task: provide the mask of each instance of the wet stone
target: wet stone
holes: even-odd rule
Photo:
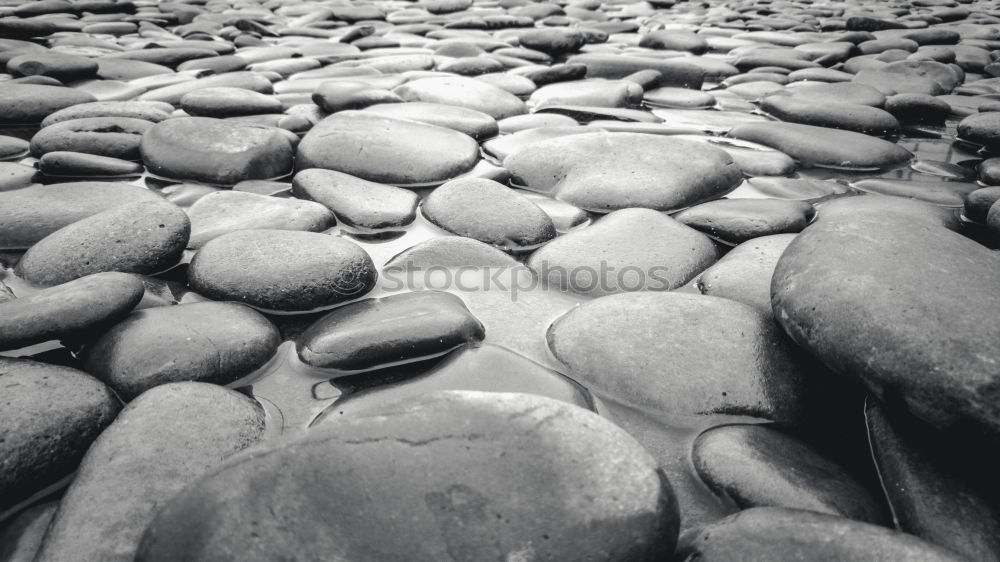
[[[39,157],[50,152],[60,151],[77,152],[128,160],[140,160],[140,143],[145,132],[151,128],[152,124],[145,120],[122,117],[92,117],[60,121],[42,129],[31,138],[31,151],[34,156]]]
[[[912,199],[923,201],[935,205],[947,207],[961,207],[967,195],[978,188],[978,184],[955,181],[936,181],[928,179],[911,180],[911,181],[887,179],[866,179],[849,183],[851,187],[865,192]]]
[[[293,179],[292,190],[296,196],[319,202],[331,210],[343,224],[363,230],[406,226],[415,220],[418,197],[414,192],[389,185],[369,181],[337,171],[314,168],[298,172]]]
[[[384,270],[394,272],[427,269],[432,267],[457,268],[464,266],[505,268],[519,266],[520,262],[495,247],[470,238],[458,236],[447,236],[434,238],[418,244],[396,255],[386,263]]]
[[[271,358],[280,342],[277,329],[262,315],[242,304],[222,302],[200,302],[135,311],[85,349],[83,357],[85,370],[108,384],[125,400],[130,400],[151,388],[172,382],[191,381],[229,384],[261,367]]]
[[[286,311],[304,311],[332,305],[362,296],[374,286],[377,274],[371,259],[363,249],[348,240],[319,233],[278,230],[239,230],[214,238],[203,245],[194,256],[188,270],[188,281],[191,288],[200,294],[219,301],[240,301],[262,309]]]
[[[59,122],[84,118],[105,117],[117,117],[142,120],[156,123],[168,119],[173,109],[171,105],[159,102],[123,101],[96,101],[72,106],[55,112],[46,117],[41,124],[44,128]]]
[[[547,140],[529,145],[505,158],[503,166],[511,171],[514,183],[518,186],[545,193],[587,210],[601,212],[630,207],[645,207],[662,211],[672,211],[719,197],[735,188],[743,177],[731,158],[722,150],[701,143],[634,133],[591,133]],[[626,175],[620,174],[624,166],[631,171]]]
[[[10,136],[0,135],[0,160],[5,160],[17,158],[26,155],[29,149],[29,145],[28,141]]]
[[[185,95],[180,101],[180,106],[188,115],[222,118],[237,116],[267,113],[280,113],[283,108],[281,101],[275,97],[248,90],[238,88],[217,87],[196,90]]]
[[[15,84],[0,84],[0,124],[29,124],[38,123],[52,113],[74,105],[96,101],[92,95],[71,88],[43,85]]]
[[[239,191],[217,191],[199,198],[187,211],[191,221],[191,234],[188,247],[199,248],[212,239],[230,232],[252,229],[270,229],[320,232],[336,224],[334,213],[321,203],[293,198],[281,198]]]
[[[808,125],[788,123],[749,123],[736,126],[727,134],[734,138],[760,143],[788,154],[805,166],[813,166],[865,170],[882,168],[901,164],[911,159],[912,153],[893,143],[858,133]]]
[[[702,294],[734,300],[751,306],[768,315],[772,314],[770,291],[771,279],[778,260],[783,252],[795,237],[795,234],[776,234],[752,239],[737,246],[716,263],[701,273],[697,280],[697,286]]]
[[[120,403],[108,387],[87,374],[72,368],[52,365],[32,360],[0,357],[0,385],[4,390],[0,415],[0,449],[3,459],[0,463],[0,489],[3,493],[0,503],[0,512],[5,512],[15,505],[72,473],[92,442],[114,419],[121,407]]]
[[[252,445],[261,439],[264,428],[264,413],[259,404],[239,393],[213,385],[189,382],[168,384],[151,390],[129,404],[89,450],[73,483],[62,500],[36,559],[47,562],[70,560],[89,562],[129,561],[133,559],[142,533],[159,508],[182,488],[231,455]]]
[[[64,54],[32,53],[14,57],[7,61],[7,72],[16,77],[41,75],[54,78],[64,83],[89,78],[96,75],[99,65],[92,59],[76,55]]]
[[[423,201],[421,211],[428,220],[446,230],[455,234],[472,238],[511,251],[526,250],[544,243],[557,235],[551,218],[534,203],[515,191],[495,181],[484,179],[458,179],[449,182],[435,189]]]
[[[965,216],[972,220],[980,223],[985,222],[989,211],[993,204],[1000,199],[1000,186],[989,186],[967,193],[963,208]]]
[[[399,103],[403,101],[399,96],[389,90],[373,87],[363,82],[337,81],[328,81],[320,84],[312,96],[312,101],[325,111],[331,113],[346,110],[355,110],[378,104]]]
[[[522,101],[509,92],[480,80],[463,77],[436,77],[417,79],[397,87],[393,91],[405,101],[416,101],[436,103],[468,108],[485,113],[498,120],[516,115],[527,113],[527,107]]]
[[[140,148],[143,161],[151,173],[171,179],[198,181],[218,185],[232,185],[245,179],[271,179],[291,173],[294,150],[287,139],[275,129],[246,123],[201,117],[168,119],[153,126],[143,135]]]
[[[929,220],[915,221],[910,216],[888,212],[856,211],[851,215],[824,218],[824,208],[819,209],[820,219],[797,237],[780,258],[772,282],[772,303],[776,318],[795,341],[842,375],[857,377],[877,395],[900,399],[910,412],[941,429],[964,423],[995,433],[1000,427],[1000,415],[989,395],[997,377],[991,357],[996,356],[1000,333],[992,333],[1000,303],[992,289],[1000,282],[1000,271],[990,250]],[[965,280],[959,290],[953,284],[956,274]],[[826,258],[818,263],[812,257],[820,254]],[[906,254],[906,260],[888,258]]]
[[[631,291],[668,291],[682,286],[717,260],[720,252],[714,242],[703,234],[661,213],[646,209],[624,209],[608,214],[589,227],[563,235],[533,253],[526,263],[542,280],[562,289],[591,296],[598,296]]]
[[[296,351],[302,362],[343,375],[366,371],[441,355],[467,343],[481,341],[485,335],[485,329],[458,297],[447,293],[432,291],[417,291],[376,299],[367,299],[341,307],[328,314],[307,329],[296,341]]]
[[[768,316],[742,303],[714,297],[667,292],[642,292],[608,296],[585,303],[558,319],[549,329],[547,339],[552,352],[567,368],[567,374],[594,392],[643,411],[667,413],[673,416],[719,414],[747,415],[791,423],[801,419],[806,411],[807,382],[805,377],[812,367],[800,360],[794,346]]]
[[[0,249],[26,249],[55,231],[90,216],[120,206],[143,201],[158,202],[164,199],[152,191],[123,183],[101,182],[70,182],[45,185],[38,185],[0,193]]]
[[[0,349],[13,349],[66,336],[78,336],[93,332],[109,326],[129,313],[143,297],[144,286],[137,276],[110,272],[91,275],[0,304]]]
[[[35,183],[37,169],[12,162],[0,162],[0,191],[7,191],[19,189],[26,187]]]
[[[471,137],[442,127],[359,112],[341,112],[326,118],[309,131],[298,145],[296,163],[298,169],[318,168],[334,170],[372,181],[397,185],[419,185],[438,184],[469,171],[479,159],[479,146]]]
[[[884,521],[881,505],[844,469],[805,442],[762,425],[733,425],[709,430],[698,437],[694,445],[692,460],[701,478],[718,493],[730,497],[742,508],[769,506],[808,510],[878,524]]]
[[[786,560],[800,557],[856,561],[916,559],[937,562],[957,562],[960,557],[915,537],[877,525],[852,520],[831,515],[796,509],[761,507],[747,510],[705,526],[687,537],[678,547],[677,555],[682,559],[692,558],[706,562],[718,562],[740,558]]]
[[[136,559],[142,562],[165,560],[215,560],[230,553],[243,560],[261,561],[287,554],[302,558],[333,557],[372,562],[404,552],[409,560],[499,559],[530,544],[535,557],[584,559],[595,552],[620,553],[619,559],[663,559],[673,551],[677,529],[676,499],[650,454],[620,429],[589,411],[553,399],[522,394],[451,391],[428,394],[402,404],[386,405],[357,416],[332,418],[300,440],[277,445],[261,456],[245,456],[186,489],[161,511],[148,530]],[[271,512],[289,525],[282,528],[268,523]],[[289,484],[279,488],[274,483],[279,479]],[[316,486],[331,493],[317,495]]]
[[[499,132],[497,121],[489,115],[472,109],[436,103],[412,102],[401,103],[379,104],[365,108],[366,113],[401,119],[416,121],[449,129],[465,134],[479,141],[495,137]]]
[[[145,168],[139,163],[112,157],[68,151],[46,152],[39,160],[37,169],[47,176],[58,177],[72,177],[81,178],[85,177],[104,178],[110,178],[124,176],[140,176]]]
[[[115,271],[146,274],[158,273],[174,265],[180,260],[191,230],[190,222],[186,214],[177,206],[165,201],[151,201],[119,206],[77,221],[52,233],[33,245],[17,264],[16,273],[28,282],[42,286],[56,285],[95,273]]]
[[[801,201],[723,199],[700,204],[677,213],[674,218],[680,222],[726,242],[738,244],[760,236],[798,232],[805,228],[813,216],[814,211],[811,205]]]

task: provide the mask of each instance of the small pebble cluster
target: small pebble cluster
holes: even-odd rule
[[[1000,6],[996,0],[177,0],[0,0],[0,182],[0,562],[775,561],[1000,561],[1000,507],[994,455],[1000,436]]]

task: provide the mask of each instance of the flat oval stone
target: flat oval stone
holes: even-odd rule
[[[441,355],[467,343],[481,341],[485,335],[485,330],[460,299],[452,294],[435,291],[419,291],[394,295],[378,299],[368,299],[340,307],[326,315],[311,326],[296,340],[296,350],[299,358],[307,364],[337,372],[339,376],[366,371]]]
[[[106,178],[125,176],[139,176],[146,170],[141,163],[111,157],[68,151],[46,152],[39,160],[37,169],[47,176],[60,177],[83,177]]]
[[[79,104],[55,112],[47,116],[41,123],[42,127],[47,127],[56,123],[76,119],[100,117],[118,117],[143,120],[155,123],[168,119],[173,109],[172,105],[161,102],[135,101],[98,101]]]
[[[860,170],[871,170],[899,165],[910,160],[913,154],[894,143],[859,133],[801,124],[768,122],[740,124],[731,129],[727,136],[759,143],[779,150],[793,157],[804,166],[814,166]]]
[[[360,562],[374,562],[402,556],[414,561],[458,559],[503,560],[529,549],[537,559],[585,559],[598,552],[617,560],[664,560],[674,549],[678,518],[673,493],[652,457],[620,428],[588,411],[553,399],[522,394],[449,391],[421,396],[402,405],[385,406],[365,415],[336,418],[316,428],[302,440],[278,445],[259,457],[248,455],[186,489],[161,511],[148,530],[136,561],[186,560],[197,562],[231,555],[250,562],[286,557],[348,559]],[[286,527],[270,524],[270,516],[287,523]],[[278,478],[289,484],[278,488]]]
[[[78,152],[129,160],[137,160],[141,158],[139,149],[144,133],[152,127],[151,123],[144,120],[120,117],[92,117],[61,121],[42,129],[31,138],[31,151],[34,156],[39,157],[49,152],[62,151]]]
[[[221,301],[239,301],[262,309],[286,311],[303,311],[328,306],[357,298],[370,291],[376,282],[377,272],[371,259],[362,248],[345,239],[324,234],[281,230],[240,230],[214,238],[203,245],[194,256],[188,270],[188,281],[191,288],[204,296]]]
[[[636,84],[628,81],[586,80],[577,80],[546,85],[534,91],[529,98],[529,102],[533,107],[538,108],[550,105],[575,105],[597,107],[627,107],[639,105],[643,98],[643,89]]]
[[[403,99],[387,89],[373,87],[364,82],[338,81],[326,81],[321,83],[312,94],[312,101],[329,114],[345,110],[362,109],[371,105],[382,104],[401,103]]]
[[[769,317],[742,303],[713,297],[672,292],[641,292],[607,296],[582,304],[555,321],[547,332],[548,348],[568,369],[567,374],[595,393],[643,411],[681,416],[715,414],[745,415],[793,423],[806,413],[807,375],[814,367],[802,362],[795,347]]]
[[[899,412],[891,412],[870,397],[865,407],[866,423],[873,457],[896,523],[900,529],[973,560],[992,559],[1000,553],[1000,513],[987,496],[990,483],[975,478],[975,471],[970,471],[971,451],[963,451],[964,443],[951,436],[939,434],[914,419]]]
[[[697,287],[702,294],[735,300],[753,307],[768,315],[772,314],[770,294],[770,284],[774,269],[780,256],[795,237],[795,234],[777,234],[755,238],[735,247],[716,263],[704,271],[697,279]]]
[[[652,69],[661,73],[660,86],[673,86],[696,89],[700,89],[705,78],[705,70],[696,65],[680,60],[605,53],[586,53],[568,57],[567,62],[571,64],[584,64],[587,68],[587,77],[595,78],[621,79],[642,70]]]
[[[1000,113],[991,111],[970,115],[958,123],[956,135],[963,140],[984,146],[992,150],[1000,148]]]
[[[671,108],[693,109],[708,108],[716,105],[716,97],[709,93],[685,88],[669,87],[660,87],[644,91],[643,103],[652,106]]]
[[[169,384],[151,390],[129,404],[89,450],[74,480],[63,498],[36,559],[45,562],[68,560],[83,562],[127,561],[133,558],[142,533],[159,508],[180,489],[232,454],[253,445],[263,437],[264,413],[260,405],[242,394],[213,385],[189,382]]]
[[[878,136],[886,136],[898,134],[901,126],[893,115],[883,110],[866,105],[835,102],[825,102],[820,104],[807,100],[801,100],[794,96],[770,95],[761,100],[760,106],[762,110],[782,121],[851,131]]]
[[[979,187],[976,183],[926,180],[900,180],[877,178],[873,178],[851,182],[850,186],[863,192],[918,200],[945,207],[962,207],[967,195]]]
[[[396,87],[393,91],[405,101],[415,101],[437,103],[467,108],[487,114],[497,120],[529,112],[525,103],[509,92],[480,80],[456,76],[448,77],[420,78]]]
[[[1000,354],[1000,325],[992,321],[1000,312],[1000,297],[994,289],[1000,282],[1000,268],[995,255],[985,247],[926,219],[917,221],[905,214],[854,210],[853,214],[822,218],[801,233],[780,258],[772,282],[772,303],[776,319],[794,340],[840,374],[858,378],[878,396],[904,404],[910,412],[938,427],[977,427],[996,433],[1000,428],[1000,411],[992,393],[999,377],[994,358]]]
[[[283,104],[278,98],[245,89],[229,87],[216,87],[199,89],[186,94],[180,99],[180,106],[188,115],[222,118],[237,116],[282,112]]]
[[[19,138],[4,135],[0,135],[0,160],[15,159],[27,155],[29,148],[29,142]]]
[[[140,147],[143,161],[151,173],[173,179],[200,181],[211,184],[228,186],[249,179],[271,179],[286,175],[291,171],[294,151],[287,138],[276,129],[237,121],[226,121],[203,117],[172,118],[154,125],[143,135]]]
[[[737,559],[770,560],[793,560],[797,558],[836,560],[855,562],[887,560],[918,560],[930,562],[957,562],[961,557],[910,535],[880,526],[830,515],[795,509],[761,507],[747,510],[708,525],[688,535],[678,548],[677,556],[681,559],[694,559],[704,562],[719,562]]]
[[[799,200],[806,201],[820,199],[834,195],[848,192],[849,188],[839,183],[832,181],[797,178],[775,177],[754,177],[749,179],[741,186],[741,190],[748,187],[756,194],[772,199]],[[739,190],[730,196],[735,198]]]
[[[62,53],[31,53],[16,56],[7,61],[7,72],[14,76],[48,76],[65,83],[88,78],[95,76],[99,66],[93,59],[81,56]]]
[[[707,236],[661,213],[646,209],[623,209],[609,214],[585,229],[573,231],[554,240],[533,253],[526,264],[545,282],[575,293],[595,296],[634,291],[668,291],[682,286],[718,259],[720,251]]]
[[[331,169],[372,181],[396,185],[422,185],[439,184],[471,170],[479,159],[479,146],[471,137],[442,127],[359,112],[348,111],[335,114],[323,120],[307,133],[298,146],[296,167],[300,170],[311,168]]]
[[[551,218],[534,203],[515,191],[497,182],[486,179],[470,178],[453,180],[437,188],[425,197],[420,209],[429,221],[454,234],[472,238],[508,250],[526,249],[545,243],[557,235]]]
[[[50,234],[32,246],[22,257],[14,271],[25,280],[36,285],[52,286],[95,273],[110,271],[147,274],[157,273],[174,265],[179,261],[186,246],[191,226],[186,214],[177,206],[162,200],[122,205],[80,220]]]
[[[332,226],[337,222],[334,214],[322,204],[293,198],[280,198],[239,191],[216,191],[199,198],[187,211],[191,221],[191,236],[187,247],[198,248],[214,238],[230,232],[253,229],[292,230],[319,232]]]
[[[0,350],[14,349],[67,336],[81,335],[89,331],[98,331],[124,317],[140,302],[145,291],[143,283],[137,276],[110,272],[91,275],[0,304]]]
[[[977,222],[984,223],[988,215],[990,209],[996,201],[1000,200],[1000,185],[996,185],[978,189],[967,194],[963,208],[964,213],[969,219]]]
[[[800,101],[809,102],[815,105],[821,105],[832,103],[862,105],[880,108],[886,105],[887,99],[879,90],[867,85],[850,82],[818,83],[807,81],[797,83],[792,87],[787,88],[784,92]]]
[[[630,207],[645,207],[662,211],[674,211],[700,202],[718,198],[735,188],[742,179],[742,175],[730,156],[719,149],[696,142],[636,133],[597,133],[546,140],[532,144],[504,158],[504,167],[511,171],[513,184],[548,194],[589,211],[604,212]],[[622,169],[629,169],[628,175],[620,173]]]
[[[736,199],[723,199],[700,204],[680,212],[673,216],[677,221],[729,243],[738,244],[757,237],[779,234],[799,232],[807,226],[814,213],[812,205],[803,201]]]
[[[0,123],[9,124],[31,124],[38,123],[54,112],[74,105],[97,101],[93,95],[70,88],[58,86],[6,83],[0,85]]]
[[[692,455],[692,461],[701,478],[718,493],[733,499],[740,508],[769,506],[808,510],[878,524],[885,520],[880,504],[847,471],[803,441],[761,425],[732,425],[708,430],[695,440]]]
[[[46,185],[39,185],[0,193],[0,249],[25,249],[54,232],[73,223],[106,210],[123,205],[144,201],[163,201],[162,197],[147,189],[123,183],[99,182],[71,182]]]
[[[586,42],[586,37],[580,30],[569,28],[537,28],[526,30],[518,35],[518,40],[521,46],[554,55],[559,55],[578,51]]]
[[[90,445],[114,419],[122,405],[107,386],[85,373],[68,367],[53,365],[32,360],[0,357],[0,386],[4,389],[3,406],[0,410],[0,480],[0,511],[4,511],[72,473]]]
[[[151,388],[172,382],[193,381],[228,384],[252,372],[263,365],[272,357],[281,341],[277,329],[261,314],[242,304],[219,302],[199,302],[188,304],[152,308],[135,311],[85,349],[83,356],[85,370],[107,383],[125,400],[130,400]]]
[[[292,191],[296,196],[319,202],[334,212],[339,220],[345,224],[362,229],[381,229],[391,227],[400,227],[412,223],[416,216],[416,206],[419,198],[414,192],[389,185],[369,181],[337,171],[314,168],[300,171],[294,176]]]
[[[485,113],[468,108],[436,103],[411,101],[407,103],[401,103],[379,104],[367,107],[364,112],[388,117],[411,120],[454,130],[467,135],[479,141],[495,137],[499,134],[497,122],[493,117]]]

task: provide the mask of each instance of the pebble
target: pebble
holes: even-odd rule
[[[34,185],[11,191],[0,191],[0,249],[26,249],[59,229],[91,216],[120,206],[143,202],[159,202],[164,199],[150,190],[124,183],[102,182],[70,182],[45,185]]]
[[[313,168],[300,171],[294,177],[292,185],[292,193],[299,197],[320,203],[333,211],[341,223],[362,230],[371,230],[405,226],[413,222],[416,216],[418,197],[414,192],[389,185],[369,181],[347,174],[331,170]]]
[[[990,209],[994,203],[1000,199],[1000,186],[990,186],[978,189],[968,193],[964,202],[963,207],[964,213],[966,217],[973,221],[981,223],[985,222]]]
[[[3,135],[0,135],[0,160],[7,160],[19,158],[27,154],[29,149],[29,142],[22,139]]]
[[[184,490],[163,509],[147,531],[135,560],[142,562],[165,560],[216,560],[231,554],[242,560],[270,560],[286,554],[299,558],[334,557],[373,562],[403,551],[409,560],[492,559],[526,555],[546,559],[584,559],[596,553],[623,553],[615,559],[664,559],[673,551],[677,529],[676,499],[648,453],[622,430],[594,414],[554,399],[520,394],[451,391],[427,394],[401,405],[384,406],[364,415],[334,419],[300,440],[271,448],[264,456],[247,456]],[[287,526],[268,525],[272,512]],[[288,483],[280,488],[272,484],[278,479]],[[330,493],[316,494],[317,486]]]
[[[13,349],[64,337],[81,336],[111,325],[125,316],[139,303],[145,291],[144,286],[138,277],[120,273],[110,272],[90,275],[0,304],[0,349]]]
[[[321,83],[312,95],[312,100],[323,110],[330,113],[346,110],[355,110],[378,104],[402,103],[402,99],[394,93],[385,89],[373,87],[363,82],[339,81],[327,81]]]
[[[287,138],[276,129],[243,122],[222,120],[204,117],[186,117],[171,119],[155,124],[142,136],[140,148],[142,160],[151,173],[170,179],[199,181],[210,184],[229,186],[247,179],[271,179],[287,175],[292,169],[294,150]]]
[[[485,329],[457,296],[437,291],[419,291],[393,295],[379,299],[367,299],[341,307],[326,315],[312,325],[296,340],[295,347],[299,358],[307,364],[329,370],[339,376],[367,371],[442,355],[466,343],[481,341],[485,335]]]
[[[154,123],[169,119],[174,106],[161,102],[121,101],[98,101],[71,106],[50,114],[40,123],[43,128],[60,122],[85,118],[106,117],[116,117],[142,120]]]
[[[745,304],[725,299],[672,292],[636,292],[602,297],[581,305],[555,321],[547,332],[550,351],[568,368],[567,374],[598,395],[646,412],[666,412],[673,416],[694,416],[712,414],[748,415],[786,423],[800,422],[807,411],[809,365],[801,360],[794,346],[769,317]]]
[[[199,248],[209,241],[224,234],[240,230],[261,229],[293,230],[319,232],[333,226],[336,221],[333,212],[320,203],[292,198],[280,198],[239,191],[220,191],[210,193],[198,199],[187,212],[191,222],[191,234],[187,247]]]
[[[753,307],[767,315],[772,315],[770,287],[773,273],[779,259],[786,248],[795,238],[796,234],[776,234],[754,238],[740,244],[730,251],[718,261],[699,275],[696,282],[699,291],[706,295],[730,299]]]
[[[634,133],[603,133],[599,132],[551,139],[530,144],[503,159],[503,165],[512,173],[512,184],[545,193],[589,211],[604,212],[631,207],[643,207],[664,211],[672,211],[721,196],[735,188],[743,176],[732,160],[723,150],[695,142]],[[623,177],[620,171],[626,166],[630,173]]]
[[[694,445],[692,459],[698,473],[713,490],[732,499],[742,508],[770,506],[806,510],[877,524],[883,523],[884,519],[880,504],[843,468],[809,445],[795,438],[763,425],[730,425],[709,430],[698,437]]]
[[[56,285],[95,273],[117,271],[129,273],[154,274],[170,268],[180,260],[191,230],[191,224],[186,214],[177,206],[165,201],[145,201],[116,207],[77,221],[50,234],[33,245],[17,263],[16,273],[27,282],[46,287]]]
[[[422,213],[429,221],[454,234],[472,238],[511,251],[530,250],[556,237],[556,230],[551,218],[537,205],[515,191],[497,182],[486,179],[471,178],[452,180],[435,189],[425,197],[421,207]]]
[[[216,87],[196,90],[184,95],[180,100],[180,106],[188,115],[221,118],[270,113],[280,113],[284,106],[278,98],[245,89],[228,87]]]
[[[363,112],[341,112],[328,117],[313,127],[297,146],[296,169],[320,168],[334,170],[375,182],[406,186],[439,184],[471,170],[479,159],[479,146],[471,137],[449,129],[417,122],[369,114]]]
[[[835,102],[825,102],[819,105],[812,101],[798,99],[794,96],[770,95],[762,100],[760,106],[762,110],[782,121],[851,131],[878,136],[889,136],[898,134],[901,126],[893,115],[883,110],[866,105]]]
[[[940,428],[969,424],[995,433],[1000,427],[1000,415],[988,391],[998,378],[992,357],[999,353],[1000,335],[991,319],[1000,313],[1000,302],[993,289],[1000,281],[1000,269],[989,249],[928,221],[915,222],[904,214],[861,212],[836,220],[821,220],[800,234],[780,258],[772,282],[772,303],[776,319],[794,340],[839,373],[858,378],[877,395],[897,397],[915,415]],[[959,291],[954,284],[957,274],[964,281]],[[819,263],[812,258],[818,254],[826,258]],[[904,259],[888,259],[888,256],[908,256]]]
[[[16,77],[37,75],[51,77],[64,83],[90,78],[96,75],[99,66],[93,59],[81,56],[68,54],[31,53],[16,56],[7,61],[6,68],[8,73]]]
[[[145,169],[142,164],[118,158],[70,151],[51,151],[41,156],[38,163],[38,171],[50,177],[95,178],[113,178],[125,176],[141,176]]]
[[[883,179],[866,179],[849,183],[852,188],[869,193],[920,200],[932,204],[947,207],[959,207],[963,206],[966,196],[978,188],[978,184],[955,181],[937,181],[925,179],[907,181],[903,180]]]
[[[677,559],[716,562],[738,559],[765,560],[793,560],[797,558],[822,559],[847,561],[908,560],[920,560],[930,562],[956,562],[962,559],[957,555],[932,545],[912,536],[880,526],[835,516],[797,509],[761,507],[746,510],[706,526],[691,534],[678,546]]]
[[[79,370],[27,359],[0,357],[0,385],[4,390],[0,419],[0,493],[0,511],[5,512],[11,507],[61,480],[73,472],[90,445],[115,418],[122,406],[111,390],[99,381]]]
[[[432,77],[414,80],[397,87],[393,91],[405,101],[415,101],[437,103],[462,107],[482,112],[498,120],[528,112],[525,103],[507,91],[483,81],[465,77]]]
[[[264,413],[259,404],[239,393],[208,384],[184,382],[167,384],[149,391],[130,403],[87,452],[76,477],[63,498],[35,560],[46,562],[69,560],[80,562],[125,562],[133,559],[143,531],[162,505],[187,484],[217,466],[229,456],[254,444],[263,437]]]
[[[740,244],[756,237],[799,232],[805,228],[814,215],[814,209],[810,204],[802,201],[774,200],[720,199],[691,207],[673,215],[675,220],[730,244]]]
[[[265,317],[245,305],[229,302],[198,302],[135,311],[87,346],[82,357],[85,370],[108,384],[125,400],[131,400],[147,390],[167,383],[189,381],[229,384],[261,367],[272,357],[280,342],[278,331]]]
[[[324,234],[284,230],[238,230],[214,238],[202,245],[193,258],[188,269],[188,283],[193,290],[214,300],[242,302],[265,310],[302,311],[325,307],[362,296],[374,287],[377,274],[371,259],[363,249],[348,240]]]
[[[547,244],[532,254],[526,263],[543,281],[560,289],[591,296],[600,296],[633,291],[669,291],[682,286],[716,261],[722,253],[713,241],[703,234],[661,213],[647,209],[624,209],[610,213],[587,228],[566,234]]]
[[[7,83],[0,85],[0,124],[31,124],[38,123],[52,113],[71,106],[96,101],[95,97],[90,94],[73,89],[59,86],[26,84]]]
[[[962,140],[981,145],[991,150],[995,150],[1000,147],[1000,112],[984,112],[968,116],[958,123],[956,134]]]
[[[145,134],[153,125],[145,120],[123,117],[91,117],[60,121],[42,129],[32,137],[30,148],[33,156],[40,157],[50,152],[63,151],[84,153],[126,160],[140,160],[140,144]]]
[[[856,132],[839,130],[810,125],[787,123],[749,123],[736,125],[729,132],[727,136],[759,143],[779,150],[793,157],[804,166],[818,166],[839,169],[864,170],[874,170],[904,163],[913,158],[910,152],[896,144]]]

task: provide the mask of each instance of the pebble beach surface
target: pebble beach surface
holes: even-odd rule
[[[287,0],[0,0],[0,562],[771,561],[1000,560],[1000,507],[994,454],[1000,438],[1000,8],[996,1],[594,0]]]

